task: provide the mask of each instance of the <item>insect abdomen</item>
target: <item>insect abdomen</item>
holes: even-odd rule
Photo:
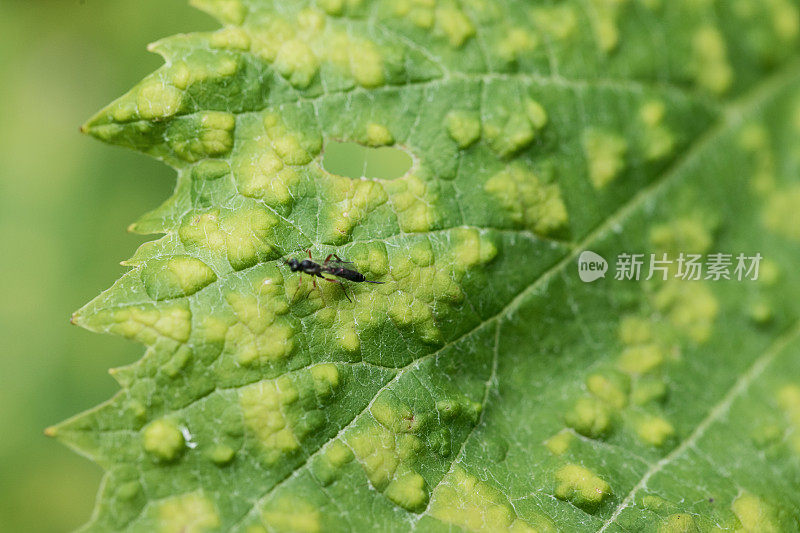
[[[335,268],[331,269],[331,273],[339,277],[355,282],[361,282],[365,281],[365,277],[360,273],[356,271],[344,268]]]

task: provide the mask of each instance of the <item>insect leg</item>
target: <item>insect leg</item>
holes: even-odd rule
[[[295,292],[292,297],[292,301],[294,301],[296,297],[297,294],[302,286],[303,278],[302,274],[300,274],[300,277],[297,289],[296,288]]]
[[[337,280],[323,277],[325,280],[330,282],[339,284],[341,286],[344,293],[347,299],[352,303],[352,301],[348,294],[342,281]]]
[[[352,263],[353,262],[344,260],[337,255],[336,254],[332,254],[335,259],[339,262],[341,263],[352,264]]]

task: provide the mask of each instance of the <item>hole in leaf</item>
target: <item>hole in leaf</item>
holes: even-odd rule
[[[322,161],[322,166],[327,172],[354,179],[363,177],[381,179],[393,179],[401,177],[412,168],[413,160],[407,152],[397,147],[369,147],[350,142],[331,141],[326,145]]]

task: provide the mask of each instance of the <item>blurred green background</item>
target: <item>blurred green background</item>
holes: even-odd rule
[[[210,17],[189,7],[186,0],[0,0],[0,274],[0,530],[12,532],[70,531],[88,519],[101,475],[100,468],[42,434],[45,427],[106,400],[118,389],[106,369],[138,359],[143,348],[122,339],[89,333],[68,324],[71,313],[115,281],[125,270],[117,263],[131,255],[143,238],[124,232],[128,224],[166,199],[175,181],[171,169],[143,155],[104,145],[77,132],[81,123],[162,63],[160,57],[146,52],[146,44],[161,37],[184,31],[212,29],[218,26]]]

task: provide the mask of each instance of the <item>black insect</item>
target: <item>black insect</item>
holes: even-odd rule
[[[381,284],[385,282],[367,280],[364,275],[354,269],[342,265],[352,264],[352,262],[343,260],[337,254],[329,254],[321,264],[313,261],[310,251],[306,250],[310,259],[299,260],[292,258],[285,262],[290,268],[292,272],[299,272],[311,275],[313,284],[316,289],[316,282],[315,278],[318,277],[330,282],[339,283],[347,299],[352,302],[348,294],[342,281],[326,277],[322,274],[332,275],[350,281],[358,283],[364,282],[376,284]],[[302,276],[300,282],[302,285]],[[297,286],[299,291],[300,285]]]

